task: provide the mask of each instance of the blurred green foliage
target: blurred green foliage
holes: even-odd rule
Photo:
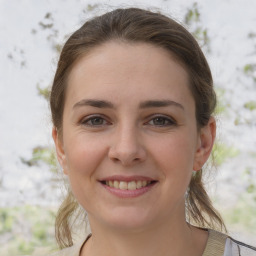
[[[206,50],[208,52],[210,52],[210,40],[207,29],[203,27],[201,20],[198,4],[196,1],[195,3],[193,3],[192,7],[188,8],[188,9],[185,15],[184,22],[187,26],[188,26],[189,30],[197,40],[202,48]]]
[[[49,166],[50,171],[56,173],[57,171],[57,161],[55,152],[54,148],[46,146],[45,147],[39,146],[38,146],[34,148],[32,152],[32,157],[29,159],[27,159],[21,158],[21,161],[25,164],[29,166],[39,166],[41,162]]]
[[[253,168],[251,167],[247,167],[244,172],[244,176],[246,180],[247,185],[246,189],[249,194],[250,194],[252,198],[255,202],[255,215],[256,213],[256,186],[255,177],[253,172]]]
[[[30,206],[26,205],[24,206],[20,206],[0,209],[0,241],[1,255],[7,256],[20,255],[27,255],[33,253],[37,249],[43,247],[47,247],[49,251],[57,248],[54,239],[54,226],[55,214],[56,210],[50,207],[34,206]]]
[[[10,232],[12,229],[13,224],[14,220],[13,215],[12,217],[9,213],[9,210],[7,209],[0,209],[0,235],[6,233],[6,232]]]
[[[256,228],[255,230],[256,224],[256,211],[255,202],[252,202],[249,198],[242,195],[237,201],[234,207],[226,209],[222,213],[227,225],[233,227],[233,229],[243,231],[247,233],[250,233],[251,237],[256,236]],[[247,203],[250,202],[252,203]]]
[[[198,9],[198,4],[195,2],[192,7],[188,9],[187,13],[185,15],[185,22],[187,25],[191,25],[196,22],[196,23],[200,21],[200,13]]]
[[[246,102],[244,105],[244,107],[250,110],[251,110],[251,111],[256,109],[256,101],[248,101],[250,102]]]
[[[224,163],[227,159],[236,157],[239,153],[239,150],[231,146],[228,146],[224,144],[219,142],[215,142],[215,144],[214,144],[211,156],[213,161],[216,166],[219,166]]]
[[[226,92],[224,88],[218,87],[215,86],[215,90],[217,97],[217,104],[214,114],[218,116],[219,115],[224,114],[229,106],[229,105],[225,100],[224,95],[225,97],[225,92]]]
[[[43,97],[44,99],[48,101],[50,97],[50,86],[49,86],[43,88],[39,86],[41,85],[37,84],[37,87],[38,95]]]
[[[252,71],[253,73],[255,69],[256,71],[256,65],[254,64],[247,64],[244,66],[244,70],[245,74],[252,74]]]
[[[256,61],[252,62],[254,63],[249,63],[244,66],[243,70],[245,75],[250,78],[254,81],[255,84],[256,82]],[[256,54],[256,33],[252,32],[250,33],[249,33],[248,37],[252,42],[253,40],[254,46],[255,51],[251,54],[255,56]]]
[[[89,11],[89,12],[94,10],[98,8],[100,6],[97,4],[92,4],[94,5],[88,4],[87,7],[87,11]]]

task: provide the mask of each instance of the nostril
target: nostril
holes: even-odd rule
[[[119,162],[120,160],[117,158],[113,158],[111,159],[115,162]]]
[[[145,150],[140,147],[129,147],[129,145],[121,147],[120,145],[118,146],[115,145],[109,149],[108,156],[113,162],[117,163],[121,163],[124,165],[130,165],[141,162],[141,161],[145,160],[146,153],[144,152]]]

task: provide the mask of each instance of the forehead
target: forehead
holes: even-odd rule
[[[153,44],[142,42],[131,42],[116,40],[112,40],[102,44],[91,49],[79,58],[75,63],[72,68],[71,73],[69,77],[71,77],[85,67],[98,68],[102,67],[106,70],[110,66],[117,64],[120,69],[125,63],[125,68],[127,71],[128,64],[133,64],[129,66],[134,68],[133,70],[137,68],[135,67],[142,64],[146,71],[146,68],[162,68],[162,64],[166,65],[168,62],[168,67],[172,64],[179,66],[183,69],[185,77],[187,73],[185,66],[174,53],[162,47]],[[144,64],[148,61],[147,65]]]
[[[67,96],[78,100],[82,97],[92,97],[96,94],[106,97],[117,92],[128,95],[132,91],[136,91],[136,96],[140,95],[143,97],[151,97],[153,95],[157,97],[165,97],[167,92],[173,93],[174,97],[182,99],[184,97],[190,95],[188,74],[186,70],[177,59],[172,56],[171,53],[164,49],[147,43],[133,43],[115,42],[108,42],[95,48],[76,62],[69,76],[68,81]]]

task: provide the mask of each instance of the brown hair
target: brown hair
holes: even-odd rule
[[[216,101],[211,72],[203,53],[194,37],[181,25],[172,19],[161,14],[137,8],[129,8],[125,9],[117,9],[87,21],[83,26],[72,34],[63,47],[59,60],[51,92],[50,102],[53,124],[61,135],[62,124],[62,120],[68,76],[74,64],[77,60],[96,47],[111,40],[119,40],[131,43],[142,42],[152,44],[156,46],[164,48],[177,58],[186,67],[190,80],[190,89],[194,98],[196,106],[196,117],[198,129],[206,125],[215,109]],[[226,228],[219,214],[214,208],[205,190],[202,179],[202,169],[191,179],[186,199],[186,212],[188,221],[202,227],[208,227],[218,229]],[[70,190],[67,196],[60,208],[56,220],[56,238],[60,248],[73,245],[72,236],[72,229],[70,220],[79,205]]]

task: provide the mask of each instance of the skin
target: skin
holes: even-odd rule
[[[87,212],[93,235],[83,248],[80,255],[124,255],[202,255],[208,236],[207,232],[188,225],[185,219],[185,203],[184,196],[190,181],[193,170],[199,170],[209,157],[215,137],[215,122],[212,117],[207,125],[198,131],[195,116],[195,102],[189,89],[187,72],[183,66],[165,50],[145,43],[130,44],[113,41],[96,48],[77,62],[70,73],[63,115],[63,135],[58,137],[57,130],[53,128],[53,138],[55,142],[58,159],[70,181],[74,195]],[[142,195],[130,198],[121,198],[109,192],[99,181],[113,175],[120,175],[126,177],[141,175],[157,181],[151,189]],[[152,101],[169,103],[162,106],[152,105]],[[109,104],[99,104],[100,100]]]

